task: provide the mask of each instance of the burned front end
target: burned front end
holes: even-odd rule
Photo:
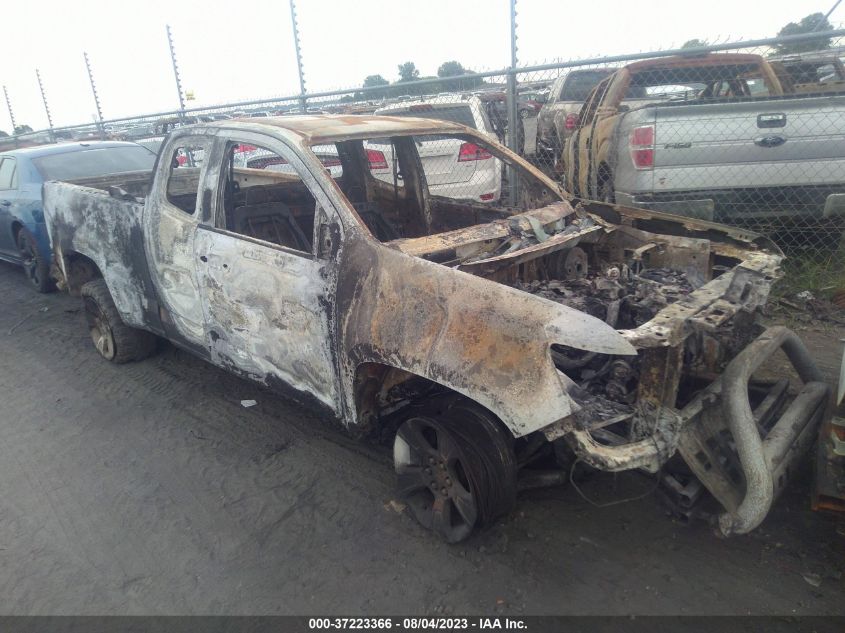
[[[574,404],[571,413],[539,431],[549,441],[567,443],[579,461],[606,472],[639,469],[660,475],[679,509],[690,508],[705,488],[723,508],[717,523],[724,534],[747,532],[761,523],[795,463],[812,441],[827,409],[828,389],[801,341],[787,328],[761,326],[758,318],[778,275],[782,256],[776,247],[756,235],[715,224],[592,202],[563,203],[516,215],[496,223],[499,232],[474,228],[443,235],[440,245],[427,241],[427,253],[414,253],[590,315],[617,330],[636,350],[636,355],[612,355],[551,343],[549,353]],[[769,376],[766,367],[780,349],[785,353],[795,384],[783,376],[783,362],[778,376]]]

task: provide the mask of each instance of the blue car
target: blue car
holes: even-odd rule
[[[49,274],[52,255],[42,209],[42,184],[49,180],[72,181],[125,172],[152,171],[157,155],[143,146],[126,142],[97,142],[93,141],[42,146],[0,153],[0,259],[24,266],[27,277],[39,292],[48,292],[54,286]]]

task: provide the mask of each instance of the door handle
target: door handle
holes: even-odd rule
[[[787,140],[785,137],[778,135],[770,135],[768,136],[759,137],[754,140],[755,145],[762,147],[768,148],[777,147],[784,144]]]
[[[202,255],[198,258],[204,263],[208,261],[206,256],[204,255]]]

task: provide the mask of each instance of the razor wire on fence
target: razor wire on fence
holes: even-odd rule
[[[463,124],[509,146],[577,196],[733,225],[767,235],[791,257],[791,274],[803,284],[817,288],[841,285],[845,208],[845,29],[831,32],[563,62],[372,87],[328,91],[178,110],[48,130],[9,139],[6,146],[103,137],[136,141],[156,151],[167,133],[176,127],[238,117],[264,117],[314,113],[418,116]],[[452,134],[418,139],[430,192],[484,204],[514,196],[516,184],[491,153]],[[395,178],[389,161],[396,153],[373,138],[367,149],[375,177]]]

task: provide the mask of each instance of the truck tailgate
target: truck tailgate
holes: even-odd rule
[[[654,191],[692,190],[828,184],[845,181],[845,154],[842,150],[845,139],[845,95],[814,98],[783,98],[739,102],[692,105],[671,105],[656,107]]]

